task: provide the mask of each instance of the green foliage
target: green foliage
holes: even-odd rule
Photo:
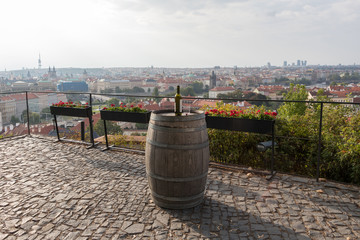
[[[200,94],[203,93],[204,89],[203,91],[203,83],[198,81],[196,81],[190,85],[193,89],[196,94]]]
[[[268,100],[269,98],[264,95],[252,92],[250,92],[244,95],[245,100],[246,99],[255,100]],[[269,106],[271,105],[270,102],[262,101],[249,101],[249,103],[258,106]]]
[[[192,86],[189,86],[185,88],[181,88],[181,95],[184,96],[194,96],[196,95],[194,90]]]
[[[320,176],[335,180],[360,184],[360,115],[356,109],[344,105],[334,104],[324,104],[323,111],[322,139],[321,154]],[[318,148],[319,126],[320,113],[318,108],[311,105],[307,105],[302,114],[296,114],[289,116],[279,114],[276,120],[275,129],[277,146],[275,153],[275,168],[277,171],[304,175],[312,177],[316,177],[316,167],[318,156]],[[267,141],[271,139],[271,136],[221,130],[209,129],[208,131],[210,143],[211,160],[227,163],[239,164],[253,167],[254,168],[264,168],[271,159],[271,151],[261,153],[256,150],[256,144],[262,141]]]
[[[30,125],[35,124],[41,123],[40,122],[40,114],[32,112],[29,112]],[[24,119],[24,123],[25,122],[29,121],[27,120],[27,112],[25,109],[22,113],[22,119]]]
[[[121,127],[116,124],[116,122],[108,121],[106,121],[106,126],[108,135],[109,134],[121,134],[122,132]],[[98,121],[94,126],[94,131],[100,136],[106,135],[105,134],[104,125],[103,121]]]
[[[332,84],[335,85],[334,83],[349,83],[353,82],[354,83],[358,83],[360,80],[360,74],[358,72],[354,72],[350,73],[349,72],[345,72],[345,73],[341,75],[337,74],[333,74],[329,76],[329,79]]]
[[[219,94],[218,93],[217,98],[224,99],[242,99],[244,97],[242,92],[239,88],[238,90],[236,90],[232,92],[225,94]],[[222,100],[225,102],[233,102],[233,100]]]
[[[159,91],[159,90],[156,86],[153,90],[152,96],[156,97],[160,96]],[[160,98],[155,98],[155,100],[158,104],[161,100]]]
[[[19,118],[18,118],[14,116],[12,116],[10,122],[11,124],[15,125],[15,124],[20,122]]]
[[[279,107],[278,111],[281,116],[289,118],[295,115],[299,116],[304,115],[307,108],[307,107],[306,103],[302,102],[285,102]],[[284,95],[284,100],[288,100],[303,101],[307,100],[308,94],[306,90],[304,85],[298,85],[290,84],[290,87],[288,93]]]
[[[145,144],[146,142],[144,137],[144,141],[135,141],[133,136],[127,136],[119,134],[115,134],[111,136],[107,136],[109,137],[109,141],[110,143],[116,145],[114,146],[119,146],[129,148],[141,150],[145,150]]]
[[[208,129],[210,154],[212,161],[227,163],[244,165],[251,166],[257,168],[264,168],[263,164],[262,157],[259,153],[256,148],[256,144],[264,140],[264,136],[240,132],[236,132],[223,130],[213,129]]]
[[[114,104],[116,108],[117,107],[121,104],[119,104],[119,99],[115,98],[112,98],[108,100],[107,99],[106,104],[109,106],[111,106],[111,104]]]
[[[135,125],[137,129],[148,129],[148,124],[140,123],[136,123]]]
[[[50,108],[48,107],[44,108],[43,108],[40,113],[40,118],[43,119],[47,119],[47,117],[51,115],[50,112]]]
[[[137,93],[145,93],[145,90],[143,88],[135,86],[136,87],[134,87],[131,89],[123,89],[122,91],[126,93],[136,94]]]

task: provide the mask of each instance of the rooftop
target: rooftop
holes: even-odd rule
[[[116,151],[103,152],[98,149],[87,149],[84,145],[53,141],[53,139],[27,136],[0,140],[0,239],[130,239],[205,239],[209,238],[230,239],[360,239],[360,187],[325,181],[317,182],[311,179],[288,175],[278,174],[269,182],[264,176],[233,169],[211,165],[203,204],[195,208],[184,210],[170,210],[159,208],[152,202],[146,176],[144,156]]]

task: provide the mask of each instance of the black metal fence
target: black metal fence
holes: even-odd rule
[[[294,103],[317,104],[319,107],[319,115],[317,127],[317,152],[316,175],[316,179],[319,180],[320,176],[321,155],[322,151],[322,139],[323,121],[323,117],[324,105],[331,104],[343,105],[355,107],[360,105],[360,103],[346,102],[317,101],[306,101],[284,100],[266,100],[242,99],[232,99],[210,98],[188,97],[183,97],[184,100],[194,100],[198,99],[220,101],[231,101],[235,102],[242,101],[254,102],[277,103],[281,104],[286,103]],[[30,117],[29,98],[29,94],[33,93],[48,94],[50,93],[55,94],[61,94],[83,96],[87,96],[88,102],[90,106],[93,106],[93,101],[94,97],[109,97],[124,98],[161,99],[165,96],[143,96],[139,95],[119,94],[109,94],[75,92],[66,92],[44,91],[24,91],[22,92],[4,92],[0,93],[0,97],[13,94],[25,94],[26,113],[27,127],[27,134],[31,135]],[[285,138],[289,138],[286,136],[276,135],[276,139]],[[300,140],[314,140],[309,138],[297,138]],[[0,111],[3,110],[4,112],[4,106],[2,109],[1,107],[3,103],[0,100]],[[171,97],[165,97],[168,98],[173,98]],[[1,130],[0,135],[1,137]]]

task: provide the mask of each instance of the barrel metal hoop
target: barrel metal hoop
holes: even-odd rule
[[[199,144],[184,145],[172,144],[166,144],[157,142],[147,138],[147,143],[152,144],[150,145],[156,146],[162,148],[172,149],[177,150],[190,150],[201,149],[209,146],[209,142],[207,141],[203,143]]]
[[[155,125],[151,123],[149,123],[149,127],[155,130],[159,130],[165,132],[170,132],[181,133],[185,132],[186,133],[191,132],[195,132],[202,131],[206,129],[207,129],[206,125],[202,125],[201,127],[195,128],[176,128],[166,127]]]
[[[192,177],[175,178],[173,177],[165,177],[157,175],[151,172],[146,171],[147,175],[152,178],[163,181],[174,182],[189,182],[201,179],[207,176],[208,172],[207,171],[203,173],[200,175]]]
[[[199,112],[192,112],[194,113],[198,113],[194,115],[180,116],[166,116],[160,113],[173,113],[173,111],[165,110],[161,110],[159,111],[152,112],[150,119],[151,120],[163,122],[186,122],[200,120],[205,119],[205,114],[204,116],[203,112],[197,111]]]
[[[182,201],[180,202],[190,201],[198,198],[202,198],[205,192],[205,190],[200,193],[189,197],[171,197],[160,195],[156,193],[153,191],[152,190],[152,194],[154,197],[169,201]]]

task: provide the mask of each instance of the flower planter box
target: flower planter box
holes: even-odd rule
[[[50,106],[50,111],[52,115],[73,116],[71,117],[91,117],[92,115],[92,107],[79,108],[65,107],[60,107]]]
[[[101,110],[100,112],[101,118],[102,120],[119,121],[129,122],[140,123],[148,123],[150,119],[151,112],[129,112],[113,111]]]
[[[271,134],[272,133],[275,120],[264,120],[246,119],[236,118],[218,117],[210,116],[206,115],[206,118],[207,128],[221,129],[225,130],[240,131],[247,132],[260,133],[264,134],[267,133]]]

